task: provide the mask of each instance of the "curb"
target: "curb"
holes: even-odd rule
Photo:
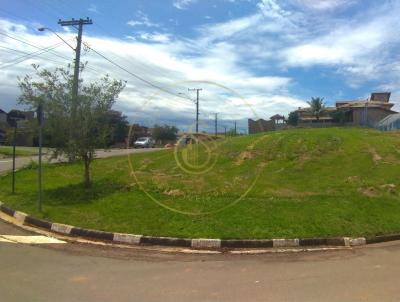
[[[400,234],[393,234],[365,237],[352,238],[348,237],[325,238],[265,239],[244,240],[238,239],[210,239],[196,238],[192,239],[186,238],[162,237],[149,236],[108,232],[82,228],[64,224],[56,223],[36,218],[22,212],[13,209],[0,202],[0,211],[16,219],[22,224],[33,226],[53,232],[65,235],[82,237],[88,239],[95,240],[108,241],[132,245],[154,245],[159,246],[182,247],[197,249],[218,249],[225,248],[229,249],[238,248],[287,248],[328,246],[333,247],[348,247],[363,246],[369,244],[400,240]]]

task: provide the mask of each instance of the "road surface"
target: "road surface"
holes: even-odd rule
[[[150,152],[158,150],[162,150],[164,148],[148,148],[146,149],[120,149],[100,150],[96,151],[96,158],[104,158],[108,157],[121,155],[135,153]],[[38,156],[37,156],[17,157],[16,160],[16,169],[19,169],[33,161],[38,162]],[[0,175],[12,169],[12,158],[0,158]],[[45,155],[43,158],[44,161],[50,161]]]
[[[0,302],[19,301],[41,302],[50,301],[97,301],[141,301],[186,301],[275,301],[341,301],[398,301],[400,296],[400,243],[394,242],[350,250],[288,254],[240,255],[187,255],[93,246],[74,243],[32,245],[0,241]],[[33,235],[0,221],[0,235],[11,235],[28,236]]]

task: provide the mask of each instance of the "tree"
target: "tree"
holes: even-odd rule
[[[153,137],[155,140],[159,140],[163,142],[166,141],[173,141],[177,139],[177,134],[179,130],[175,126],[171,126],[167,125],[161,126],[156,124],[155,126],[154,124]]]
[[[108,145],[111,145],[117,143],[125,142],[125,140],[128,135],[129,127],[129,123],[127,119],[127,116],[123,115],[123,113],[119,111],[114,110],[110,110],[107,114],[108,121],[106,122],[110,125],[111,129],[111,133],[108,139]]]
[[[313,96],[311,99],[311,101],[307,102],[310,106],[309,111],[315,116],[318,121],[319,119],[321,114],[325,109],[324,99],[319,97],[314,98]]]
[[[54,148],[53,157],[57,157],[64,154],[71,160],[81,159],[84,164],[84,183],[86,187],[91,186],[90,165],[95,155],[95,149],[105,147],[112,128],[107,121],[107,114],[111,109],[116,99],[126,85],[121,81],[113,80],[107,75],[96,82],[84,84],[82,79],[79,83],[79,96],[77,100],[72,98],[73,77],[71,65],[66,68],[57,68],[53,71],[41,69],[37,65],[33,65],[35,72],[35,79],[28,75],[23,78],[19,78],[19,86],[21,93],[19,100],[20,104],[27,105],[35,111],[39,104],[43,105],[45,120],[45,137],[49,140],[46,144]]]
[[[294,112],[290,112],[288,118],[288,124],[293,126],[297,126],[298,124],[299,119],[299,115],[297,111],[292,111]]]

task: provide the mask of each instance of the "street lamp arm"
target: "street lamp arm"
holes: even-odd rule
[[[58,34],[53,30],[51,28],[43,27],[42,28],[38,28],[38,31],[43,31],[47,30],[52,32],[54,34],[67,45],[74,51],[76,51],[76,49],[72,46],[64,39]]]

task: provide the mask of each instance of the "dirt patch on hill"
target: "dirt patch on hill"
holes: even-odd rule
[[[374,163],[376,164],[381,163],[379,162],[383,159],[382,158],[378,153],[375,148],[370,147],[368,150],[368,151],[371,155]]]
[[[244,161],[246,161],[255,157],[255,154],[253,152],[249,151],[243,151],[245,152],[241,152],[237,158],[236,162],[234,163],[237,165],[242,165]]]

